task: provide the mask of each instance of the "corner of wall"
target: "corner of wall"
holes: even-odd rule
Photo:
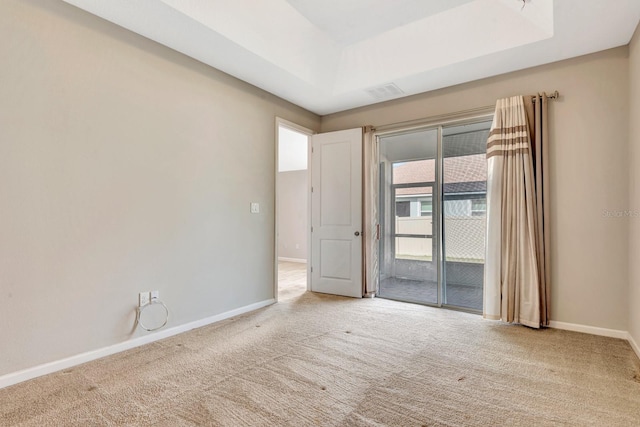
[[[0,44],[4,64],[0,106],[2,145],[0,170],[15,177],[0,184],[4,203],[0,225],[0,258],[2,262],[0,297],[0,342],[5,344],[0,352],[0,385],[146,342],[146,334],[131,331],[138,292],[147,289],[159,290],[172,311],[167,330],[180,331],[192,324],[274,298],[275,188],[275,116],[315,129],[320,128],[320,116],[191,58],[61,1],[0,0],[0,39],[12,41]],[[249,202],[264,204],[257,216],[249,213]],[[253,268],[237,269],[237,259]]]
[[[640,123],[637,119],[640,115],[640,25],[638,25],[629,45],[629,122],[629,210],[633,213],[629,220],[628,244],[629,270],[628,307],[628,327],[629,341],[636,354],[640,357],[640,266],[638,261],[640,257],[640,186],[637,182],[640,178]]]

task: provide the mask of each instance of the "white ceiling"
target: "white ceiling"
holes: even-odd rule
[[[525,0],[440,0],[85,0],[63,0],[183,53],[321,115],[427,91],[624,45],[629,42],[640,19],[640,0]]]

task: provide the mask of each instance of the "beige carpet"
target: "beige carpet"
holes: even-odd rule
[[[188,426],[196,425],[353,426],[535,426],[558,425],[593,426],[640,426],[640,362],[625,341],[556,330],[539,331],[482,320],[480,316],[378,299],[359,300],[305,293],[283,299],[280,303],[261,310],[78,367],[0,390],[0,426],[131,425]]]

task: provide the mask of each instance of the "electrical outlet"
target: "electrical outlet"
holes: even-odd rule
[[[157,290],[155,290],[150,292],[150,297],[151,301],[159,300],[159,291]]]
[[[142,307],[150,303],[150,292],[146,291],[148,292],[140,292],[139,295],[139,307]]]

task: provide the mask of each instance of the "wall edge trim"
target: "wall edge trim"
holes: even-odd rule
[[[282,257],[278,257],[278,261],[290,262],[306,264],[308,260],[299,258]]]
[[[629,331],[627,334],[627,339],[630,345],[639,359],[640,359],[640,346],[635,341],[633,337]]]
[[[629,336],[628,331],[617,330],[604,328],[586,325],[555,321],[549,321],[549,327],[556,329],[566,330],[571,331],[584,333],[614,338],[623,339],[627,340]]]
[[[182,333],[262,308],[275,303],[275,299],[268,299],[198,320],[179,325],[156,333],[139,337],[94,350],[82,353],[7,374],[0,375],[0,389],[42,376],[118,353]]]

